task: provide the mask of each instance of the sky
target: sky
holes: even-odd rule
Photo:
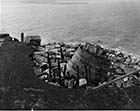
[[[88,3],[101,2],[101,3],[104,2],[121,2],[119,1],[127,2],[131,2],[129,1],[133,2],[134,1],[135,2],[140,0],[0,0],[1,1],[12,1],[10,2],[15,1],[21,2],[19,1],[26,2],[36,2],[40,3],[40,2],[44,3],[42,2],[47,3]]]

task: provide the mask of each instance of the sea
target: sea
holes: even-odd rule
[[[1,0],[0,21],[0,33],[9,33],[13,37],[17,37],[20,41],[20,34],[24,31],[25,36],[30,35],[40,35],[42,40],[41,43],[44,44],[51,42],[89,42],[98,43],[104,45],[104,46],[122,50],[130,53],[134,53],[140,56],[140,1],[138,0],[80,0],[70,0],[72,1],[66,0]]]

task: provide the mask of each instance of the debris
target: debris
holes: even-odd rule
[[[79,87],[80,86],[79,82],[80,78],[85,78],[88,86],[90,85],[93,86],[97,86],[100,84],[107,83],[111,81],[116,79],[118,77],[126,75],[126,74],[132,70],[136,70],[140,69],[140,60],[135,57],[132,55],[125,53],[121,52],[118,50],[109,49],[97,44],[92,44],[88,42],[84,44],[79,44],[59,43],[51,43],[43,45],[38,47],[38,51],[33,52],[34,63],[36,64],[34,70],[36,74],[40,78],[48,82],[56,81],[63,86],[70,88],[74,87],[74,86],[71,80],[71,76],[74,76],[76,80],[76,85],[77,83]],[[124,78],[121,82],[121,84],[120,85],[119,81],[116,81],[116,85],[120,87],[123,83],[123,87],[130,86],[128,85],[124,85],[124,84],[128,84],[129,79]],[[48,78],[45,74],[46,73],[49,77],[49,81],[47,80]]]

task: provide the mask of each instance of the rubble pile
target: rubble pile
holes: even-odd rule
[[[101,84],[104,84],[116,78],[126,74],[132,71],[140,69],[140,58],[133,55],[132,55],[115,50],[107,48],[105,48],[102,46],[98,44],[84,43],[85,44],[55,43],[50,43],[37,47],[37,51],[33,52],[32,57],[31,55],[33,62],[34,60],[34,71],[37,77],[38,77],[46,82],[59,86],[63,86],[69,88],[81,87],[85,87],[86,85],[91,86],[97,86]],[[127,87],[133,84],[134,79],[136,79],[136,81],[139,81],[139,73],[132,76],[126,77],[122,80],[118,80],[114,85],[118,87]],[[80,51],[82,52],[77,52]],[[76,55],[79,54],[81,55]]]
[[[107,48],[104,48],[103,46],[96,44],[97,45],[93,44],[87,43],[84,48],[90,53],[94,55],[93,56],[98,59],[99,62],[99,59],[102,60],[102,64],[98,65],[101,67],[105,65],[103,64],[107,65],[103,62],[108,62],[108,65],[109,67],[101,71],[103,72],[101,73],[106,73],[104,78],[103,82],[106,82],[105,83],[114,79],[118,77],[126,74],[130,72],[135,70],[139,70],[140,68],[140,58],[135,56],[136,55],[131,55],[126,53],[111,49]],[[128,85],[128,81],[129,83],[134,77],[136,77],[134,78],[138,80],[139,74],[135,74],[137,75],[133,77],[127,77],[123,79],[123,81],[121,80],[116,82],[117,84],[117,86],[122,87],[119,85],[123,85],[123,87],[127,87],[127,84],[129,87],[130,83]],[[103,68],[99,68],[101,69]],[[102,79],[101,77],[100,79]],[[100,82],[99,83],[100,85]]]
[[[49,59],[51,62],[51,78],[45,78],[44,81],[49,81],[46,83],[39,79],[43,77],[43,73],[42,69],[46,70],[50,68],[48,62],[41,62],[45,60],[45,58],[44,54],[48,55],[48,51],[49,53],[49,58],[51,58],[53,54],[49,51],[46,49],[57,45],[61,46],[62,50],[69,45],[65,44],[57,44],[59,43],[53,44],[43,45],[37,49],[30,46],[24,43],[16,42],[7,42],[0,47],[0,73],[1,71],[0,78],[1,82],[0,83],[0,109],[27,109],[31,110],[38,109],[140,109],[139,101],[140,103],[140,97],[139,93],[140,89],[139,85],[131,85],[130,87],[122,88],[114,87],[104,88],[101,90],[88,90],[89,85],[86,90],[79,88],[79,86],[75,90],[73,86],[71,89],[71,85],[73,78],[69,78],[67,75],[68,70],[67,66],[69,62],[74,56],[81,47],[86,54],[94,55],[84,49],[85,44],[71,44],[68,46],[75,46],[74,51],[72,57],[66,56],[63,50],[64,56],[61,55],[60,47],[56,49],[58,49],[58,55],[64,57],[62,60],[60,56],[60,58],[56,59],[56,66],[52,67],[53,63],[55,63],[53,59]],[[107,63],[112,63],[109,61],[101,64],[98,60],[102,61],[101,56],[94,56],[96,64],[95,63],[96,69],[99,64],[101,68],[106,66],[103,66]],[[54,70],[60,73],[61,71],[61,78],[59,82],[59,79],[60,75],[56,74],[55,79],[56,77],[56,82],[53,81],[54,73],[53,68],[59,68],[62,70]],[[79,83],[80,85],[81,80],[83,84],[88,83],[87,78],[83,76],[81,79],[79,76]],[[34,73],[35,69],[41,68],[40,75],[37,72],[36,74],[39,78],[35,77]],[[66,86],[60,83],[60,81],[68,81]],[[66,73],[62,72],[64,71],[62,64],[66,65]],[[36,53],[39,53],[37,57],[43,57],[44,59],[36,58]],[[54,85],[64,86],[69,88],[58,87]],[[79,68],[78,72],[81,77],[80,70],[82,69]],[[86,57],[79,56],[83,59],[86,59]],[[102,81],[102,84],[108,80],[109,79]],[[55,85],[48,84],[49,83],[55,83]],[[87,84],[92,86],[94,83]],[[34,71],[33,68],[33,62],[34,64]],[[99,86],[100,82],[96,85]],[[96,78],[96,73],[92,72],[94,73]],[[63,78],[63,74],[67,74],[64,76]],[[138,75],[135,76],[138,78]],[[49,75],[49,73],[45,73]],[[32,59],[33,61],[29,60]],[[68,49],[71,50],[71,48]],[[103,73],[106,74],[108,73]],[[58,83],[57,81],[58,78]]]
[[[60,85],[60,84],[64,86],[64,83],[59,83],[65,80],[61,80],[63,79],[66,72],[66,65],[67,63],[71,58],[74,54],[77,49],[80,45],[81,44],[72,44],[56,43],[49,44],[51,43],[44,45],[40,47],[38,47],[38,51],[35,51],[32,56],[32,60],[34,61],[34,71],[37,77],[44,80],[45,82],[49,82],[51,84]]]

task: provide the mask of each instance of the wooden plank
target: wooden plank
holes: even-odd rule
[[[61,60],[64,60],[64,56],[63,51],[61,45],[60,48]]]
[[[77,84],[79,87],[79,66],[77,64],[76,68],[77,70]]]
[[[60,61],[58,59],[58,72],[59,80],[59,84],[61,81],[61,72],[60,65]]]
[[[91,83],[91,70],[89,65],[88,64],[88,68],[89,80],[89,86]]]
[[[87,81],[87,85],[89,85],[89,79],[88,72],[88,68],[86,64],[85,67],[85,73]]]
[[[49,67],[49,75],[51,79],[51,61],[49,55],[49,51],[48,53],[48,57],[47,55]]]
[[[63,73],[65,79],[66,74],[67,66],[65,63],[64,68],[64,72]]]

